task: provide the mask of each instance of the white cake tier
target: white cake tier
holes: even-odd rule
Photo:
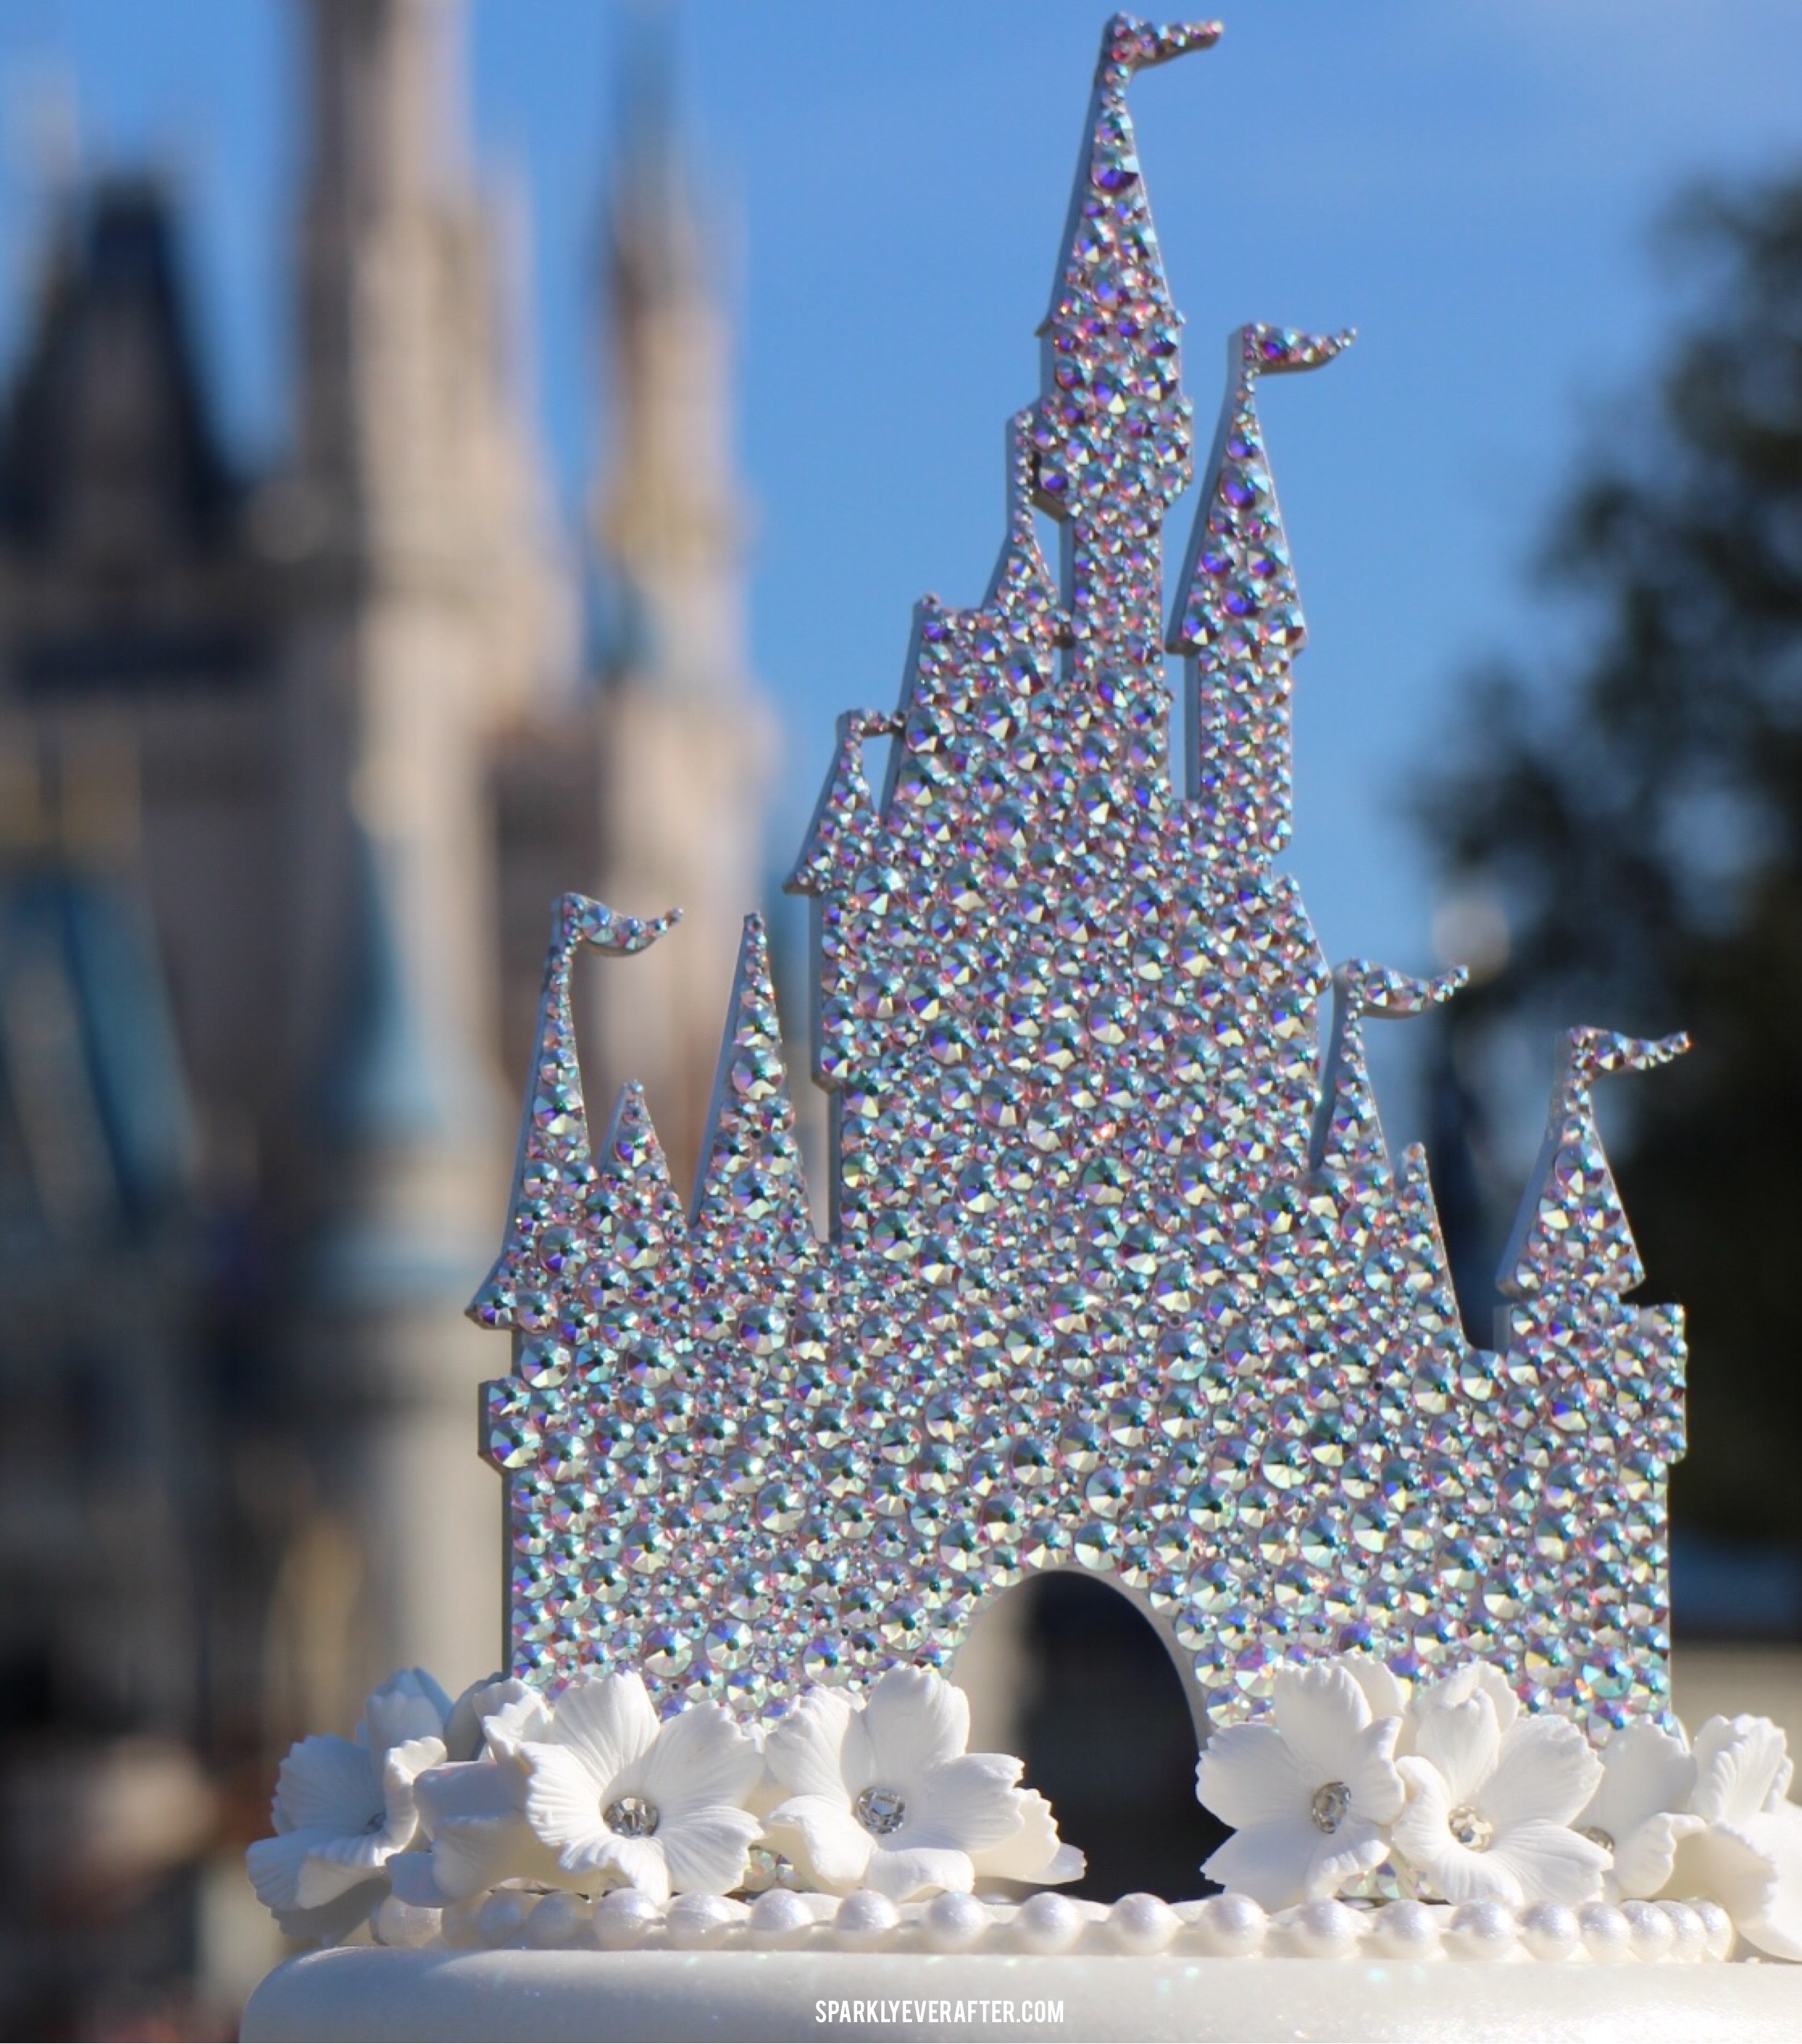
[[[1254,1958],[793,1950],[455,1950],[340,1948],[290,1960],[262,1983],[246,2011],[241,2035],[253,2044],[287,2039],[601,2040],[1051,2038],[1213,2040],[1290,2038],[1500,2044],[1792,2044],[1802,2033],[1802,1968],[1754,1964],[1547,1963],[1515,1960]]]

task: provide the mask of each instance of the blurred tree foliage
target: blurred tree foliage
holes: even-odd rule
[[[1424,805],[1427,831],[1450,871],[1493,886],[1506,909],[1512,940],[1507,968],[1464,999],[1458,1027],[1475,1039],[1522,1020],[1596,1023],[1645,1035],[1687,1028],[1696,1045],[1689,1058],[1630,1087],[1631,1124],[1613,1160],[1655,1297],[1681,1298],[1690,1314],[1690,1453],[1673,1483],[1679,1521],[1726,1534],[1802,1539],[1802,178],[1746,195],[1693,198],[1673,221],[1673,244],[1704,289],[1669,352],[1654,412],[1625,453],[1612,448],[1578,482],[1557,517],[1544,563],[1549,579],[1572,597],[1577,651],[1563,674],[1482,676],[1458,750]]]

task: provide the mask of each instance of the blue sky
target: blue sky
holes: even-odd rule
[[[1431,879],[1400,814],[1409,785],[1450,728],[1460,676],[1496,651],[1557,663],[1575,628],[1535,594],[1524,572],[1544,517],[1585,455],[1628,426],[1673,298],[1650,252],[1648,228],[1676,189],[1700,174],[1732,179],[1802,162],[1802,10],[1791,0],[1239,0],[1218,48],[1142,79],[1134,88],[1143,162],[1177,299],[1188,316],[1187,378],[1203,422],[1218,404],[1223,335],[1247,318],[1362,330],[1358,348],[1323,375],[1272,387],[1264,411],[1312,633],[1299,674],[1297,871],[1330,955],[1366,954],[1415,970],[1431,962]],[[755,655],[786,734],[775,858],[798,840],[840,707],[893,700],[913,599],[929,588],[957,602],[980,594],[1000,530],[1001,423],[1036,387],[1033,330],[1047,298],[1103,8],[1086,0],[685,1],[679,14],[686,118],[717,212],[740,328],[741,456],[756,511]],[[74,79],[86,160],[156,159],[189,192],[206,346],[245,450],[281,444],[299,44],[290,0],[0,0],[0,78],[10,139],[0,191],[0,344],[14,336],[35,236],[33,86],[60,71]],[[597,445],[590,280],[620,36],[615,0],[474,0],[471,86],[480,155],[522,182],[533,217],[528,305],[540,428],[571,516]]]

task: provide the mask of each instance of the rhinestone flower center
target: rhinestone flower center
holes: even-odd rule
[[[1581,1827],[1580,1835],[1611,1853],[1616,1850],[1616,1841],[1612,1835],[1600,1826],[1593,1825]]]
[[[1336,1833],[1346,1819],[1351,1802],[1351,1790],[1345,1782],[1335,1781],[1321,1786],[1315,1792],[1310,1804],[1310,1819],[1316,1829],[1327,1835]]]
[[[1495,1828],[1493,1823],[1472,1806],[1462,1804],[1451,1811],[1447,1823],[1455,1842],[1469,1850],[1479,1852],[1487,1850],[1493,1841]]]
[[[608,1805],[602,1814],[608,1828],[617,1835],[629,1838],[651,1837],[658,1830],[662,1815],[655,1804],[643,1796],[629,1794],[620,1797]]]
[[[904,1799],[895,1791],[879,1787],[870,1787],[860,1792],[853,1807],[859,1823],[874,1836],[886,1836],[896,1831],[905,1820],[906,1808]]]

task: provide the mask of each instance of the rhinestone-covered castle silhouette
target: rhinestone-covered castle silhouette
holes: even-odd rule
[[[1529,1702],[1555,1701],[1605,1726],[1666,1700],[1666,1479],[1681,1447],[1681,1314],[1624,1303],[1643,1274],[1602,1151],[1590,1096],[1597,1074],[1657,1063],[1681,1047],[1573,1032],[1539,1162],[1504,1263],[1497,1354],[1463,1337],[1421,1151],[1390,1161],[1366,1065],[1364,1018],[1414,1015],[1455,989],[1354,961],[1328,974],[1293,880],[1271,870],[1290,834],[1290,670],[1306,633],[1256,409],[1259,378],[1328,363],[1349,341],[1250,326],[1232,340],[1228,392],[1167,645],[1188,655],[1191,757],[1172,782],[1161,555],[1165,512],[1191,478],[1190,404],[1124,95],[1133,71],[1214,41],[1216,25],[1155,29],[1122,16],[1108,25],[1043,351],[1043,395],[1015,421],[1008,532],[988,597],[972,610],[920,605],[899,712],[852,714],[791,886],[814,904],[816,1071],[832,1104],[831,1231],[817,1240],[803,1181],[762,924],[747,921],[693,1215],[678,1206],[640,1093],[628,1088],[597,1151],[591,1149],[571,1029],[569,970],[581,944],[631,951],[663,933],[574,896],[559,904],[505,1250],[471,1310],[517,1336],[514,1375],[487,1388],[484,1450],[508,1481],[513,1665],[534,1680],[630,1665],[669,1698],[718,1695],[755,1709],[809,1680],[855,1678],[896,1662],[948,1664],[985,1598],[1032,1571],[1073,1566],[1105,1574],[1141,1604],[1189,1677],[1200,1723],[1243,1713],[1280,1661],[1359,1645],[1410,1672],[1471,1653],[1501,1662]],[[1054,578],[1035,540],[1035,509],[1062,523],[1062,572]],[[892,740],[880,796],[865,778],[866,746]],[[1323,1076],[1315,1014],[1330,982],[1335,997]]]

